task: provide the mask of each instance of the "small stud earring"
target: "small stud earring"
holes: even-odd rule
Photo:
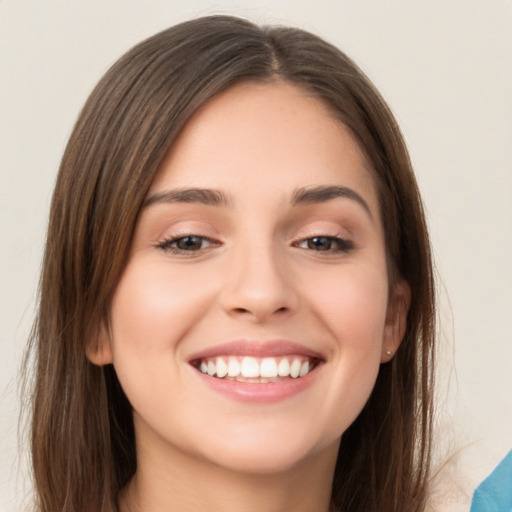
[[[387,351],[386,349],[386,354],[387,356],[391,356],[392,355],[392,351],[388,349]]]

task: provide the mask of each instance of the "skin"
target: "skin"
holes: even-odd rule
[[[390,291],[386,267],[385,243],[376,190],[366,159],[346,127],[332,117],[320,101],[293,85],[279,82],[272,84],[240,83],[207,103],[190,121],[162,163],[147,198],[153,198],[140,214],[129,259],[112,300],[109,327],[103,326],[99,338],[87,355],[94,364],[113,364],[134,410],[138,465],[136,475],[120,496],[120,510],[162,511],[166,510],[199,511],[327,511],[340,436],[358,415],[371,392],[381,363],[387,362],[399,346],[405,327],[407,307],[393,307],[398,300],[408,306],[409,287],[401,281]],[[217,345],[240,338],[251,341],[286,339],[318,352],[323,357],[311,384],[300,392],[277,402],[240,401],[220,394],[205,384],[204,377],[189,363],[192,355]],[[224,205],[164,201],[166,192],[185,188],[216,189],[230,200]],[[299,188],[324,186],[346,187],[362,198],[341,197],[295,205],[290,200]],[[192,250],[176,252],[176,237],[203,236]]]

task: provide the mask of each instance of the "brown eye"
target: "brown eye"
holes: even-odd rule
[[[165,251],[176,254],[181,254],[198,252],[218,244],[214,241],[206,237],[193,235],[180,236],[182,237],[171,238],[160,243],[157,247]]]
[[[194,251],[198,250],[202,248],[204,239],[202,237],[194,236],[187,236],[174,241],[174,245],[177,249],[185,251]]]
[[[318,252],[328,252],[332,253],[347,252],[353,249],[353,244],[351,241],[331,236],[315,236],[303,240],[297,244],[298,247]]]
[[[306,241],[308,249],[319,251],[328,251],[332,249],[333,245],[333,239],[323,236],[315,237],[311,238]]]

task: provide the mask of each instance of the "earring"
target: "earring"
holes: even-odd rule
[[[392,351],[388,349],[387,351],[386,349],[386,354],[387,356],[391,356],[392,355]]]

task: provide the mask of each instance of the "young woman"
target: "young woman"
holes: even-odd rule
[[[259,27],[242,19],[220,16],[193,20],[162,32],[133,48],[108,71],[91,95],[79,117],[63,157],[52,202],[42,277],[39,311],[31,343],[37,366],[33,396],[32,450],[38,511],[183,511],[424,511],[430,460],[432,409],[432,358],[434,342],[434,294],[430,249],[421,202],[403,139],[389,109],[369,81],[348,57],[317,37],[295,28]]]

